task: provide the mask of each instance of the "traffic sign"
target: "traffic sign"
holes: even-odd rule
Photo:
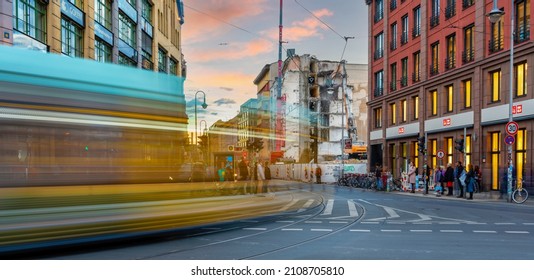
[[[511,135],[509,135],[505,137],[505,143],[508,145],[512,145],[515,141],[515,137]]]
[[[511,121],[506,124],[506,130],[507,134],[511,135],[515,135],[518,132],[519,128],[518,124],[516,122],[512,121]]]
[[[437,155],[438,158],[441,159],[445,156],[443,155],[445,155],[443,150],[438,150],[436,155]]]

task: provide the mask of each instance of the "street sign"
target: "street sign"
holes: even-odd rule
[[[515,141],[515,137],[511,135],[509,135],[505,137],[505,143],[508,145],[512,145]]]
[[[445,154],[444,155],[444,151],[440,150],[438,150],[436,155],[437,155],[438,158],[441,159],[443,158]]]
[[[513,121],[506,123],[506,130],[507,134],[511,135],[515,135],[518,132],[519,128],[519,127],[517,123]]]

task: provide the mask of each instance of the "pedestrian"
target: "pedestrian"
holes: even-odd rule
[[[257,188],[257,192],[259,193],[263,193],[263,181],[265,180],[265,176],[264,169],[260,160],[257,164],[257,184],[258,182]]]
[[[448,163],[447,166],[444,177],[445,184],[447,188],[448,191],[447,196],[452,196],[453,194],[454,176],[454,168],[452,167],[452,163]]]
[[[248,179],[249,174],[247,165],[244,159],[241,159],[241,160],[238,165],[239,171],[239,180],[244,181]]]
[[[382,182],[382,186],[388,188],[387,179],[388,181],[388,170],[387,166],[384,166],[382,169],[381,178]],[[386,190],[389,191],[389,189]]]
[[[440,167],[438,165],[435,169],[434,174],[434,178],[435,186],[434,188],[436,192],[436,196],[441,196],[443,191],[442,185],[443,175]]]
[[[466,180],[465,178],[466,186],[466,199],[471,200],[473,199],[473,195],[475,182],[475,174],[474,169],[472,164],[468,164],[468,171],[466,174]],[[467,193],[469,193],[469,197],[467,197]]]
[[[411,193],[415,193],[416,172],[416,169],[412,162],[409,163],[408,174],[408,181],[411,187]]]
[[[322,184],[321,183],[322,170],[319,165],[317,165],[315,172],[316,179],[316,183],[318,184]]]
[[[271,180],[271,171],[269,167],[269,163],[270,162],[266,161],[264,167],[265,176],[265,180]]]
[[[456,167],[456,181],[460,192],[457,198],[462,198],[464,193],[464,187],[466,174],[463,166],[461,161],[458,161]]]
[[[377,190],[381,190],[382,186],[381,178],[381,174],[382,172],[381,167],[379,163],[378,162],[375,166],[375,177]]]
[[[482,185],[482,181],[481,183],[482,176],[480,168],[478,165],[475,165],[474,169],[475,179],[476,184],[475,187],[475,192],[482,192],[484,191],[484,187]]]

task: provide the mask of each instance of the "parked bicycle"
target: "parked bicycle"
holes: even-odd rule
[[[520,204],[524,202],[528,199],[528,193],[526,189],[524,188],[523,187],[524,180],[519,180],[521,181],[517,181],[513,191],[512,194],[512,200],[516,203]]]

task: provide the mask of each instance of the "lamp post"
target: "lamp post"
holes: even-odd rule
[[[514,68],[514,14],[515,10],[514,1],[510,1],[511,5],[510,26],[510,77],[509,84],[510,82],[509,101],[509,122],[513,122],[513,98]],[[513,165],[512,156],[512,145],[508,145],[508,155],[507,188],[507,200],[511,202],[512,188]],[[504,12],[497,8],[497,0],[493,0],[493,8],[487,15],[491,23],[496,23],[501,19],[504,14]]]
[[[206,146],[206,153],[207,157],[205,155],[204,158],[207,158],[209,157],[209,140],[207,136],[207,122],[205,120],[201,120],[200,123],[201,129],[202,131],[202,123],[204,123],[204,129],[202,135],[202,136],[206,136],[206,140],[207,140],[205,144]],[[202,154],[204,154],[204,151],[202,151]],[[208,161],[209,163],[209,160]]]
[[[206,103],[206,94],[202,91],[197,91],[195,94],[195,104],[194,108],[195,120],[195,136],[194,143],[196,144],[198,143],[197,136],[198,138],[197,131],[197,95],[198,93],[202,93],[203,97],[203,102],[201,105],[203,109],[206,109],[208,105]]]

